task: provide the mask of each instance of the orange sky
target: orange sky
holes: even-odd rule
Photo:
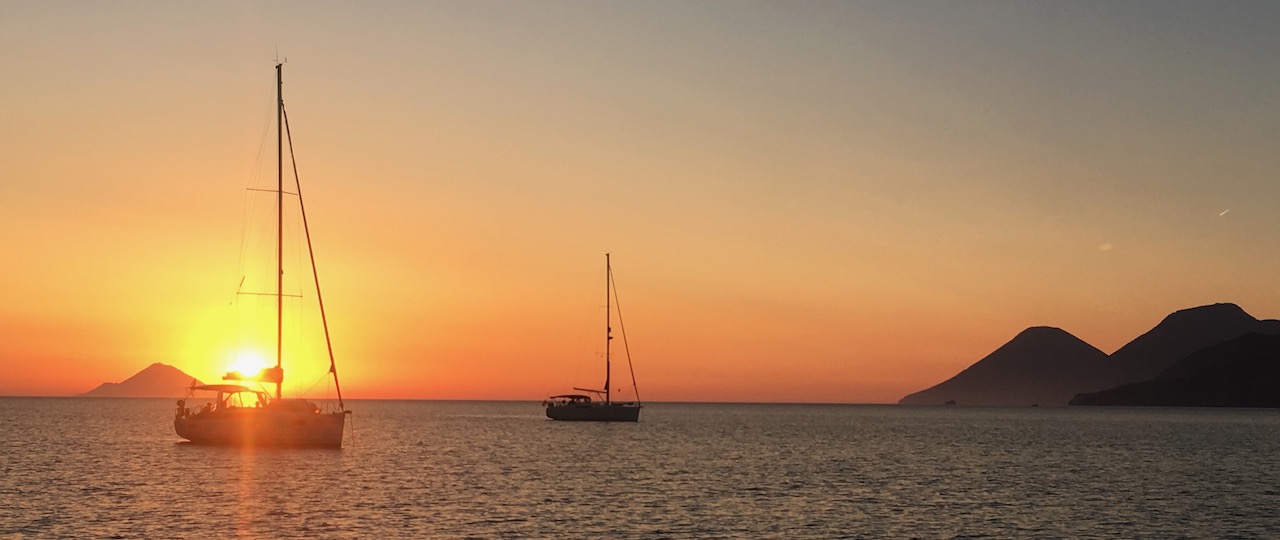
[[[0,395],[68,395],[125,378],[158,360],[212,382],[245,347],[273,348],[261,341],[258,302],[233,294],[257,258],[245,188],[273,180],[273,57],[285,56],[286,93],[344,390],[348,396],[438,399],[531,399],[602,382],[604,252],[611,251],[643,399],[687,401],[888,402],[947,378],[1032,325],[1060,326],[1109,353],[1179,308],[1233,301],[1257,317],[1280,317],[1280,296],[1272,285],[1280,257],[1267,243],[1280,230],[1276,143],[1279,42],[1273,5],[1019,3],[478,3],[337,5],[295,2],[206,4],[42,2],[0,5],[0,70],[6,82],[0,109],[0,363],[6,367]],[[325,395],[323,351],[290,347],[306,358],[286,357],[286,392]]]

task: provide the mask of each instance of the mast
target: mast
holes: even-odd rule
[[[277,362],[276,368],[278,373],[282,373],[283,302],[283,194],[283,131],[282,64],[277,63],[276,67],[277,77],[277,221],[277,348],[276,356]],[[282,376],[276,378],[276,386],[275,399],[280,400],[281,393]]]
[[[604,386],[605,404],[610,404],[610,398],[611,371],[610,362],[610,347],[612,338],[611,331],[611,303],[610,305],[611,291],[610,287],[611,279],[610,253],[606,253],[606,377]]]

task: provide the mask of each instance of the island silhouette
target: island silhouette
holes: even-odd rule
[[[1071,404],[1129,404],[1109,397],[1085,397],[1075,401],[1077,394],[1093,395],[1109,389],[1156,379],[1197,352],[1251,334],[1280,336],[1280,320],[1258,320],[1235,304],[1221,303],[1175,311],[1154,327],[1108,355],[1061,329],[1045,327],[1029,328],[995,351],[946,381],[902,398],[899,404],[937,404],[1027,406],[1035,405],[1060,406]],[[1200,383],[1228,384],[1238,379],[1227,372],[1241,371],[1239,365],[1210,360],[1200,360],[1196,372],[1200,378],[1169,391],[1167,378],[1163,390],[1185,395],[1187,399],[1163,399],[1166,404],[1190,403],[1200,390],[1192,388]],[[1264,358],[1242,358],[1235,361],[1242,364],[1276,362],[1273,356]],[[1264,354],[1264,349],[1256,347],[1236,350],[1235,355]],[[1239,403],[1250,402],[1248,387],[1241,386]],[[1230,400],[1209,400],[1224,406],[1235,404]]]
[[[192,384],[202,384],[193,377],[172,366],[156,362],[131,377],[119,383],[105,382],[92,390],[77,395],[77,397],[129,397],[133,398],[156,397],[177,398],[184,397]]]
[[[1257,320],[1235,304],[1221,303],[1175,311],[1149,330],[1109,355],[1062,329],[1044,326],[1028,327],[999,348],[943,382],[901,398],[899,404],[916,405],[1043,406],[1100,405],[1280,407],[1280,320]],[[183,397],[191,385],[201,383],[177,368],[161,363],[154,363],[120,383],[107,382],[77,397]]]
[[[1250,333],[1198,351],[1173,365],[1151,380],[1127,384],[1098,392],[1079,394],[1070,401],[1070,405],[1175,406],[1212,407],[1280,407],[1280,336],[1256,333]]]
[[[1011,405],[1064,405],[1083,388],[1100,389],[1097,375],[1107,368],[1108,356],[1100,350],[1061,329],[1052,327],[1033,327],[1025,330],[990,354],[946,381],[928,389],[904,397],[900,403],[907,404]]]

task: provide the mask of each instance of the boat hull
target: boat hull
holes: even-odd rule
[[[641,406],[636,404],[570,403],[549,405],[546,409],[546,416],[552,420],[569,421],[631,422],[638,422]]]
[[[176,417],[174,423],[177,434],[188,441],[198,444],[244,446],[322,447],[341,448],[346,418],[350,411],[326,413],[304,411],[274,410],[267,408],[238,408]]]

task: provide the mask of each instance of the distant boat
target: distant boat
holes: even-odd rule
[[[595,400],[588,394],[568,394],[553,396],[544,401],[547,417],[553,420],[577,421],[638,422],[641,407],[633,369],[630,370],[633,389],[636,395],[636,402],[616,402],[611,400],[611,342],[613,338],[611,332],[612,301],[616,300],[609,254],[606,254],[606,342],[605,361],[606,373],[603,390],[596,390],[580,388],[574,389],[597,396]],[[623,336],[625,345],[625,330],[623,326]],[[618,324],[622,324],[620,312]],[[630,368],[630,359],[628,351],[628,364]]]
[[[341,447],[346,416],[350,414],[343,402],[317,275],[300,185],[295,169],[296,192],[291,194],[284,190],[283,173],[284,141],[289,132],[282,94],[282,64],[276,64],[277,108],[277,185],[274,191],[277,203],[276,228],[276,298],[277,332],[276,367],[263,369],[256,374],[227,373],[223,380],[275,384],[274,397],[266,391],[239,384],[192,385],[189,392],[212,392],[217,397],[203,407],[186,407],[186,400],[179,400],[174,422],[175,430],[179,436],[194,443],[227,445],[300,446]],[[281,397],[284,299],[283,284],[283,220],[284,197],[287,193],[297,197],[307,240],[319,308],[329,354],[330,368],[338,398],[338,411],[323,411],[314,403],[301,399],[285,399]]]

